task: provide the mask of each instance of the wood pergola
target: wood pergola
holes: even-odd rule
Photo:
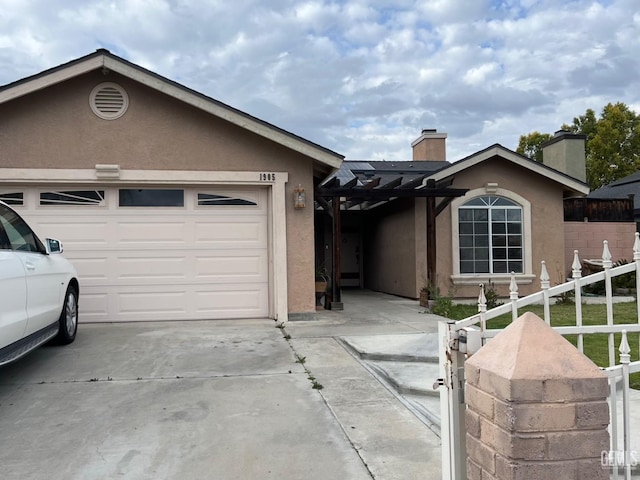
[[[464,196],[469,190],[452,188],[448,185],[437,185],[434,179],[428,179],[426,175],[403,184],[401,176],[381,186],[380,177],[374,178],[368,183],[362,186],[358,185],[358,178],[354,178],[342,185],[336,176],[324,184],[317,187],[315,191],[315,199],[332,218],[333,245],[332,292],[332,308],[342,309],[341,294],[341,255],[340,251],[341,239],[341,207],[350,208],[357,205],[369,206],[399,198],[426,198],[426,229],[427,247],[426,251],[427,265],[427,281],[429,285],[436,281],[436,218],[454,198]],[[436,206],[436,198],[442,198],[440,204]]]

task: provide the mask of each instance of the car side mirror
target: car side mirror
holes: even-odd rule
[[[46,253],[49,254],[59,254],[63,252],[63,248],[62,244],[59,240],[48,238],[46,239],[45,240],[45,245]]]

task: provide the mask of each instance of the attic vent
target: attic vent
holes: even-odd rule
[[[106,120],[113,120],[121,117],[126,112],[128,105],[128,96],[126,92],[120,85],[110,82],[105,82],[96,86],[92,91],[90,95],[90,106],[93,112],[99,117]]]

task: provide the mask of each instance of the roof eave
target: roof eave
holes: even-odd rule
[[[277,127],[178,84],[105,51],[99,51],[85,57],[18,82],[0,91],[0,104],[57,84],[100,68],[106,68],[213,115],[315,160],[332,168],[338,168],[344,160],[344,156],[285,131]]]
[[[60,68],[51,69],[42,75],[38,74],[27,78],[22,81],[18,81],[8,85],[4,89],[0,90],[0,104],[49,87],[100,68],[104,65],[104,55],[97,55],[93,54],[80,61],[70,63]]]

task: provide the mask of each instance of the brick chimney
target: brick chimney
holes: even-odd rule
[[[413,156],[413,161],[446,161],[446,143],[447,133],[438,133],[436,129],[423,129],[420,137],[412,142]]]
[[[585,142],[586,140],[586,135],[578,134],[573,134],[564,130],[560,130],[555,133],[553,138],[542,145],[543,157],[543,164],[562,172],[581,181],[586,182]]]

